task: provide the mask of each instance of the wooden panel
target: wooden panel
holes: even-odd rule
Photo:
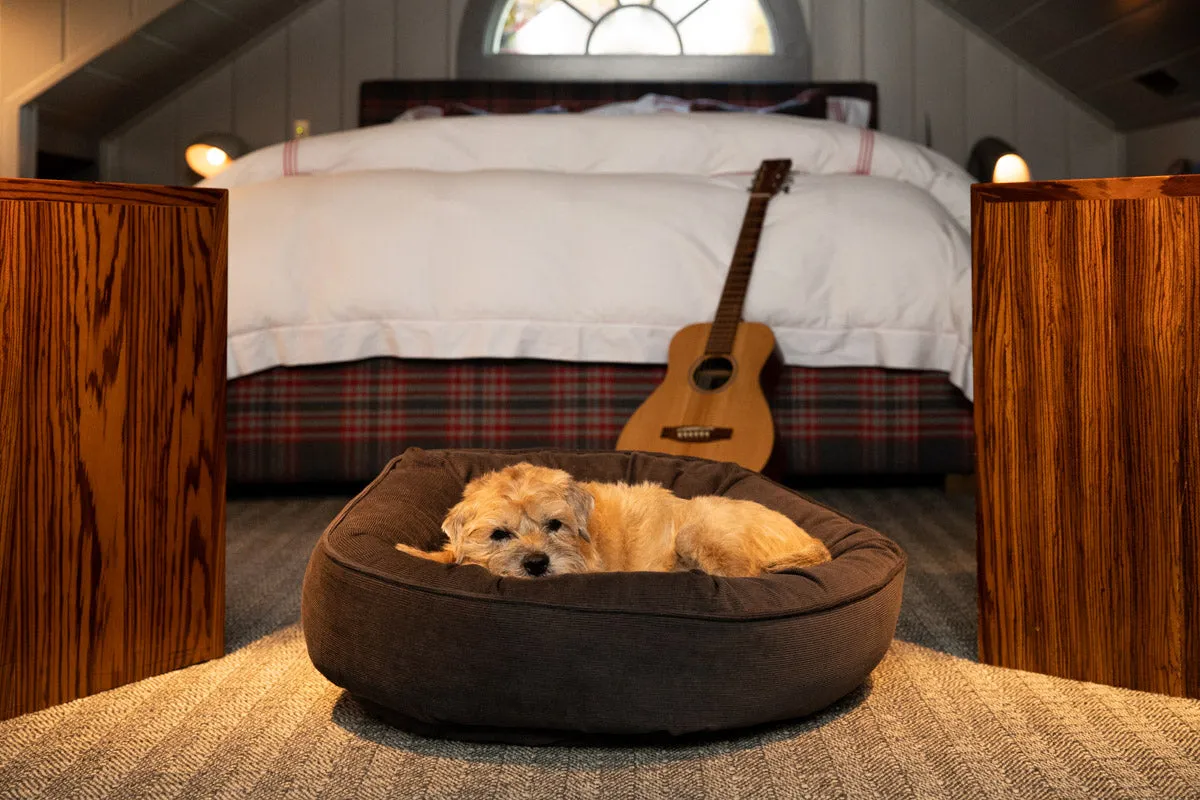
[[[396,40],[398,31],[395,0],[354,0],[343,5],[343,84],[341,88],[341,117],[343,127],[353,127],[357,122],[359,87],[362,81],[394,77]]]
[[[1081,89],[1132,76],[1194,49],[1200,38],[1200,14],[1194,0],[1162,0],[1147,4],[1109,28],[1095,31],[1095,35],[1081,38],[1077,44],[1062,50],[1042,64],[1063,85],[1073,89]]]
[[[1056,180],[1068,177],[1068,126],[1065,99],[1041,79],[1022,66],[1017,71],[1017,135],[1014,144],[1025,158],[1035,180]]]
[[[1045,2],[1045,0],[947,0],[949,5],[982,29],[989,30],[1001,28],[1009,23],[1019,15],[1024,14],[1031,8]]]
[[[913,117],[915,61],[913,0],[889,0],[885,2],[864,2],[863,30],[864,78],[878,84],[880,93],[880,131],[911,140],[916,130]]]
[[[1178,158],[1189,158],[1200,161],[1200,118],[1188,121],[1132,133],[1128,136],[1127,143],[1128,171],[1134,175],[1162,175],[1172,161]]]
[[[1077,179],[1088,178],[1116,177],[1124,174],[1124,165],[1120,163],[1120,156],[1117,137],[1112,130],[1076,105],[1067,107],[1069,149],[1068,153],[1069,177]]]
[[[997,136],[1015,145],[1017,136],[1017,68],[1015,63],[996,47],[971,31],[966,31],[966,129],[968,149],[985,136]]]
[[[432,3],[422,0],[396,0],[397,33],[395,59],[395,76],[403,78],[445,78],[451,74],[449,58],[451,34],[448,9],[444,2]]]
[[[998,37],[1009,47],[1036,63],[1078,41],[1082,35],[1107,26],[1134,11],[1161,0],[1107,0],[1084,2],[1058,0],[1039,4],[1036,11],[1016,18],[997,32]]]
[[[448,51],[447,55],[448,63],[447,76],[452,78],[458,76],[457,61],[459,34],[467,4],[467,0],[449,0],[448,7]],[[812,0],[802,0],[802,4],[808,5]]]
[[[1200,421],[1195,414],[1200,302],[1195,276],[1200,270],[1200,177],[975,188],[973,200],[977,455],[979,475],[980,656],[986,663],[1155,692],[1200,697],[1200,518],[1194,510],[1200,498]]]
[[[813,80],[861,80],[863,76],[863,0],[812,0],[812,23],[809,31],[812,48]],[[889,104],[892,99],[885,96],[881,100],[881,108]]]
[[[63,6],[61,0],[49,2],[29,2],[25,0],[0,0],[0,10],[4,23],[0,28],[0,74],[4,82],[0,89],[0,98],[10,95],[59,63],[63,57]]]
[[[927,113],[932,137],[932,147],[962,166],[967,162],[969,150],[966,131],[966,78],[963,66],[966,62],[966,40],[964,27],[928,0],[915,0],[915,102],[914,137],[924,143]]]
[[[233,130],[253,150],[276,143],[287,137],[290,121],[287,117],[288,67],[287,30],[281,29],[242,54],[233,64]]]
[[[225,200],[221,193],[175,195],[158,189],[155,203],[140,203],[147,191],[105,186],[94,203],[76,184],[51,184],[45,193],[35,181],[0,185],[0,236],[18,244],[0,252],[0,302],[20,316],[8,320],[0,389],[9,456],[0,478],[0,610],[1,720],[223,655],[224,576]]]
[[[101,40],[108,41],[116,34],[124,32],[131,20],[131,6],[129,0],[66,0],[65,9],[65,52],[68,58]]]
[[[118,156],[119,172],[114,177],[120,180],[134,183],[173,184],[178,180],[179,171],[185,166],[183,152],[176,146],[178,127],[178,102],[171,102],[156,110],[124,134],[118,141]]]
[[[342,130],[340,61],[341,45],[341,0],[323,0],[288,25],[289,68],[287,121],[299,118],[309,119],[313,135]]]
[[[200,135],[209,132],[228,132],[233,130],[233,101],[232,66],[228,65],[201,79],[178,97],[178,126],[175,147],[177,154],[176,162],[178,170],[175,182],[184,185],[196,182],[199,178],[190,173],[183,156],[185,148]]]
[[[182,0],[133,0],[134,19],[142,23],[154,18],[171,7],[178,4]]]

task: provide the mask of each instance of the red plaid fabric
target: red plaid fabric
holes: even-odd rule
[[[390,459],[411,445],[429,448],[515,448],[612,449],[625,422],[665,376],[664,366],[581,364],[528,360],[435,361],[379,358],[351,363],[271,370],[231,381],[228,390],[228,475],[232,484],[361,483],[372,479]],[[771,398],[781,467],[790,475],[907,475],[973,472],[973,407],[942,373],[875,369],[786,367]]]
[[[808,92],[811,99],[804,115],[822,118],[826,115],[825,98],[831,96],[854,97],[871,101],[872,106],[871,127],[877,128],[878,91],[876,84],[859,82],[780,83],[672,82],[544,82],[461,80],[379,80],[362,82],[360,89],[359,127],[388,123],[409,109],[418,106],[438,106],[452,113],[460,113],[465,109],[476,109],[492,113],[526,113],[557,105],[575,111],[614,102],[631,101],[650,93],[693,99],[705,99],[752,107],[772,106]]]

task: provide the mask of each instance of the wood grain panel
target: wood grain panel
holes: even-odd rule
[[[1200,590],[1196,581],[1200,535],[1195,507],[1200,466],[1195,412],[1200,301],[1194,276],[1200,272],[1200,179],[1127,179],[976,188],[973,198],[977,456],[979,481],[980,657],[987,663],[1143,690],[1200,697]]]
[[[144,202],[144,188],[75,186],[74,196],[63,195],[67,185],[0,181],[0,230],[7,245],[0,254],[0,301],[7,338],[0,367],[0,425],[10,452],[0,468],[0,668],[0,720],[222,655],[223,649],[224,587],[224,452],[226,201],[222,192],[179,192],[173,202]]]

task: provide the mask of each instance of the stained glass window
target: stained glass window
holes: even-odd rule
[[[773,55],[776,49],[770,26],[759,0],[507,0],[491,52],[530,55]]]

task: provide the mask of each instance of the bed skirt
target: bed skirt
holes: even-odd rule
[[[366,483],[391,459],[412,445],[430,449],[501,448],[612,449],[626,420],[662,380],[666,367],[651,365],[583,364],[528,360],[437,361],[378,358],[349,363],[274,369],[229,381],[227,415],[228,477],[232,485]],[[781,474],[787,476],[924,475],[973,472],[974,436],[971,403],[939,372],[859,368],[784,367],[770,399],[776,428],[776,457]]]

